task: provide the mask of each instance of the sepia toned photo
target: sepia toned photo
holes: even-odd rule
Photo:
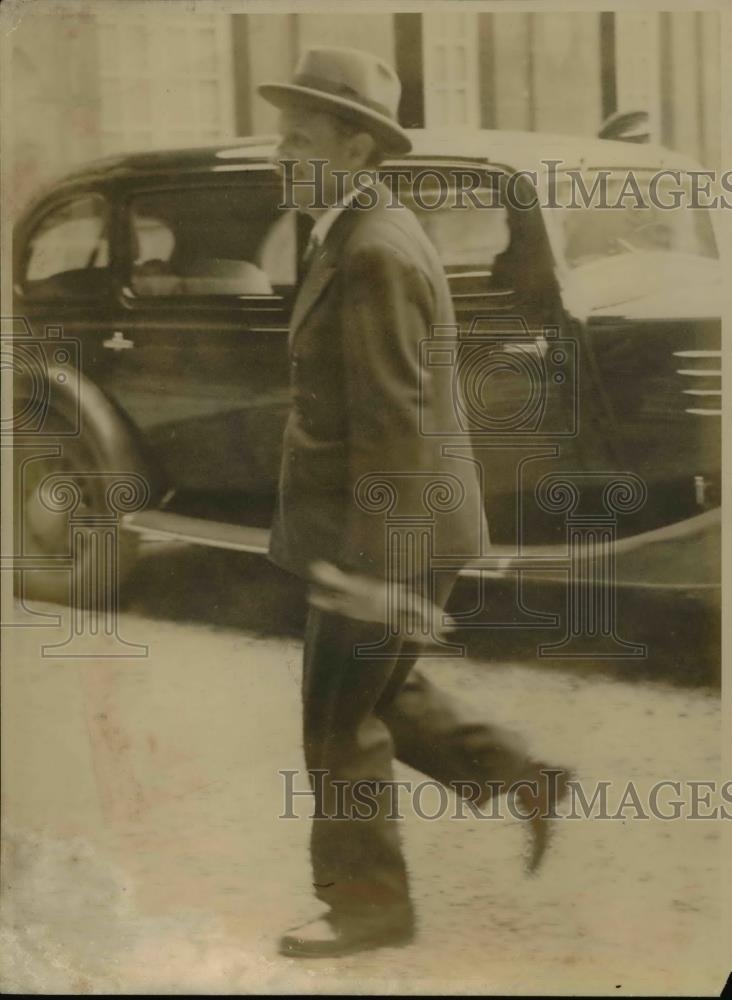
[[[592,0],[291,3],[256,0],[7,0],[0,8],[1,67],[2,729],[0,987],[22,995],[298,995],[719,996],[729,983],[729,822],[732,818],[732,769],[723,737],[723,371],[731,302],[732,164],[729,127],[732,9],[727,2],[596,3]]]

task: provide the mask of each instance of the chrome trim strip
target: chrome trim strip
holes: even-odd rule
[[[512,291],[504,292],[483,291],[467,292],[451,292],[451,296],[454,300],[461,299],[481,299],[496,300],[502,297],[510,296],[516,293]],[[511,307],[510,304],[506,307]]]
[[[491,270],[474,270],[476,271],[452,272],[448,272],[447,276],[449,280],[472,277],[491,277],[493,273]],[[507,294],[504,292],[500,292],[497,294]]]
[[[276,171],[274,165],[263,161],[255,163],[218,164],[208,167],[209,172],[230,172],[255,171],[271,173],[273,177],[276,177]]]

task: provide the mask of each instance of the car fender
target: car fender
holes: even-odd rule
[[[69,424],[71,434],[79,434],[94,456],[95,469],[89,471],[117,474],[131,473],[143,477],[148,487],[150,503],[154,503],[164,490],[164,484],[136,429],[122,410],[91,380],[80,371],[76,371],[73,378],[67,378],[67,371],[52,363],[47,363],[41,383],[35,382],[31,389],[28,377],[16,372],[14,376],[14,395],[24,397],[30,389],[34,394],[45,393],[44,421],[49,411],[54,411]],[[44,443],[50,438],[63,443],[63,435],[54,435],[53,430],[45,431],[43,424],[29,432],[17,428],[14,438],[18,444]]]

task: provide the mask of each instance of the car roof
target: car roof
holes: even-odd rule
[[[456,130],[415,129],[407,131],[413,143],[411,154],[387,159],[386,165],[437,161],[476,163],[505,168],[511,171],[535,171],[541,180],[546,178],[546,168],[541,165],[548,160],[560,161],[559,170],[577,168],[635,169],[642,170],[672,167],[679,169],[699,169],[699,164],[686,156],[658,145],[607,140],[585,135],[567,135],[538,132],[493,130]],[[255,135],[233,140],[225,144],[131,152],[109,156],[86,163],[45,185],[33,200],[36,204],[51,191],[64,187],[171,172],[199,173],[240,170],[270,163],[276,148],[276,135]]]
[[[568,135],[539,132],[492,130],[443,130],[407,129],[413,145],[412,153],[397,159],[400,161],[428,157],[481,160],[522,169],[528,166],[536,167],[544,159],[562,159],[569,165],[596,164],[610,167],[632,165],[655,167],[670,162],[694,162],[687,157],[656,144],[607,140],[585,135]],[[80,168],[76,173],[104,171],[121,167],[133,170],[181,165],[213,165],[219,161],[267,161],[274,154],[277,138],[273,135],[256,135],[234,140],[226,145],[212,145],[125,153],[96,160]]]
[[[674,166],[694,162],[682,155],[655,144],[600,139],[594,136],[522,131],[496,130],[451,130],[409,130],[414,145],[410,158],[423,156],[455,157],[482,160],[516,170],[537,170],[545,160],[561,160],[563,167],[656,168],[673,162]]]

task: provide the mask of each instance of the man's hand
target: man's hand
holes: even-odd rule
[[[438,638],[456,627],[454,621],[427,597],[409,589],[403,584],[392,583],[363,575],[344,572],[332,564],[320,561],[310,565],[312,584],[309,594],[309,602],[319,609],[357,620],[387,623],[412,641],[424,641],[430,638]]]

